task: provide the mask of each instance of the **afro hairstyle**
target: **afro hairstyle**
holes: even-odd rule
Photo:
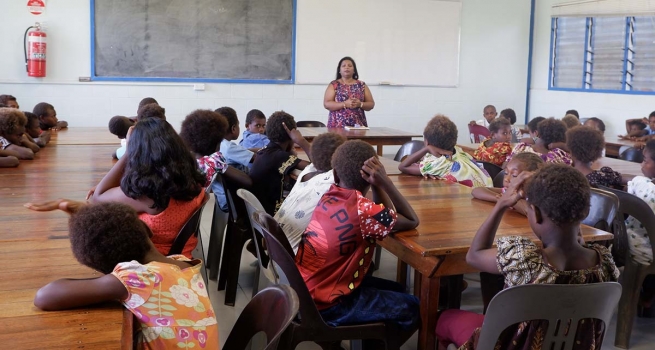
[[[54,107],[50,104],[45,102],[41,102],[34,106],[32,113],[36,114],[38,117],[42,117],[47,115],[48,114],[48,110],[53,109],[54,111]]]
[[[290,137],[284,127],[283,122],[289,130],[296,129],[297,125],[293,116],[283,111],[277,111],[272,114],[269,118],[266,125],[266,134],[269,140],[277,143],[281,143],[290,140]]]
[[[571,114],[567,114],[564,118],[560,119],[566,124],[568,130],[569,129],[582,125],[578,118]]]
[[[19,128],[26,126],[27,122],[27,118],[22,111],[14,108],[2,107],[4,108],[0,108],[0,136],[9,135],[15,134]]]
[[[247,113],[245,121],[245,126],[247,127],[251,124],[255,122],[256,119],[262,119],[266,120],[266,117],[263,112],[257,109],[253,109]]]
[[[582,221],[588,215],[590,203],[590,186],[585,176],[577,170],[567,164],[551,164],[545,165],[535,172],[527,184],[526,189],[527,201],[541,210],[543,214],[549,218],[557,225],[570,224]]]
[[[180,136],[189,149],[193,152],[202,156],[206,156],[216,152],[224,137],[228,124],[226,119],[219,113],[209,110],[201,110],[199,109],[186,116],[181,126]]]
[[[137,111],[143,107],[144,106],[150,104],[158,104],[158,101],[155,99],[151,97],[146,97],[141,100],[138,105]]]
[[[505,118],[509,120],[511,125],[515,124],[517,120],[517,117],[515,112],[513,109],[507,108],[509,109],[505,109],[500,112],[500,116]]]
[[[158,118],[166,121],[165,109],[160,106],[156,103],[151,103],[143,106],[138,110],[137,115],[137,121],[141,121],[145,119],[152,118]]]
[[[605,146],[604,135],[598,130],[588,126],[578,126],[568,130],[566,134],[566,143],[573,157],[578,161],[585,163],[590,163],[600,158]]]
[[[238,126],[239,122],[236,111],[233,108],[225,106],[217,109],[214,111],[222,115],[227,120],[228,126],[226,130],[226,132],[230,132],[234,126]]]
[[[534,132],[537,131],[537,127],[540,122],[546,119],[546,118],[539,116],[538,116],[529,121],[527,125],[530,132]]]
[[[336,176],[339,180],[342,187],[359,190],[361,193],[370,185],[362,176],[360,172],[366,160],[376,156],[376,152],[370,144],[360,140],[350,140],[345,142],[337,148],[332,157],[332,166]]]
[[[335,133],[325,133],[317,136],[313,141],[311,145],[311,154],[313,163],[317,170],[321,172],[325,172],[332,169],[331,161],[335,150],[345,142],[347,138]]]
[[[489,123],[489,128],[488,126],[489,131],[493,134],[498,132],[499,131],[503,128],[507,127],[511,127],[510,121],[504,118],[497,118],[495,119]]]
[[[110,119],[108,125],[109,131],[121,139],[125,139],[128,131],[130,127],[134,125],[134,122],[130,119],[124,116],[115,116]]]
[[[543,140],[546,145],[557,142],[566,142],[566,134],[567,128],[565,123],[560,120],[551,117],[542,121],[538,123],[537,129],[539,133],[539,138]]]
[[[438,114],[429,121],[424,130],[424,138],[427,140],[428,144],[447,151],[452,151],[457,142],[458,132],[456,125],[447,117],[441,114]]]
[[[69,217],[69,233],[72,252],[78,262],[105,274],[111,273],[117,264],[134,260],[142,262],[144,257],[151,248],[149,241],[149,228],[139,218],[135,210],[124,204],[112,202],[85,205]]]
[[[530,152],[522,152],[524,153],[519,153],[513,156],[511,160],[512,161],[520,162],[522,171],[535,171],[545,164],[545,161],[538,155],[534,153]]]

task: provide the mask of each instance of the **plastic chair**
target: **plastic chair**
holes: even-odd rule
[[[621,295],[621,284],[614,282],[605,282],[579,285],[561,284],[531,284],[518,286],[506,289],[497,294],[490,303],[480,334],[477,350],[493,350],[499,336],[507,327],[524,321],[537,320],[548,320],[548,325],[541,349],[556,349],[561,350],[574,349],[576,330],[572,329],[568,332],[564,331],[566,324],[570,321],[571,327],[577,327],[580,320],[589,318],[601,320],[605,323],[605,328],[609,325],[614,309]],[[599,349],[601,344],[597,344]]]
[[[641,287],[646,276],[651,274],[655,274],[655,262],[650,265],[642,265],[635,262],[631,258],[626,258],[621,283],[624,291],[619,302],[615,342],[615,346],[627,349],[629,345],[631,333],[637,309]],[[601,187],[603,190],[608,191],[616,195],[619,200],[619,206],[618,213],[632,216],[637,220],[645,227],[651,242],[655,242],[655,214],[648,204],[641,199],[631,194],[618,190],[605,187]],[[624,224],[624,220],[620,222]]]
[[[630,147],[624,151],[619,154],[619,159],[637,163],[641,163],[643,160],[643,152],[640,150],[633,147]]]
[[[406,143],[402,145],[396,154],[394,158],[395,161],[401,161],[406,157],[416,152],[425,146],[425,143],[422,141],[414,140]]]
[[[291,286],[298,295],[301,306],[299,312],[301,321],[292,321],[279,346],[284,349],[294,349],[300,343],[304,341],[312,341],[320,345],[322,349],[341,349],[338,344],[341,340],[374,339],[385,341],[388,349],[399,349],[400,345],[397,338],[398,330],[381,323],[332,327],[324,322],[294,261],[294,253],[284,233],[274,219],[264,212],[256,212],[253,220],[258,223],[262,229],[268,251],[272,259],[285,275]]]
[[[266,335],[267,341],[267,345],[263,350],[276,350],[281,337],[298,312],[299,306],[298,296],[291,287],[284,285],[277,285],[266,288],[256,295],[252,299],[241,313],[227,339],[223,347],[224,350],[242,350],[247,349],[248,342],[258,333],[263,331]]]
[[[297,121],[296,123],[297,127],[325,127],[327,126],[323,123],[319,121]]]
[[[192,236],[198,236],[200,223],[203,209],[209,199],[209,195],[205,193],[204,197],[198,209],[192,214],[184,225],[179,232],[174,241],[167,255],[181,254],[186,244],[191,237]],[[201,239],[198,243],[202,245]]]
[[[503,188],[504,186],[504,179],[505,175],[506,175],[504,170],[503,170],[497,174],[497,175],[493,177],[493,186],[496,188]]]
[[[237,194],[244,202],[246,206],[248,218],[250,219],[250,224],[252,231],[252,237],[255,243],[258,262],[257,269],[253,286],[253,297],[258,293],[263,277],[272,283],[277,283],[279,279],[279,275],[277,272],[266,251],[262,245],[263,236],[261,232],[261,228],[257,222],[253,219],[253,214],[257,212],[265,212],[265,210],[258,199],[250,191],[243,189],[237,190]]]
[[[477,162],[482,165],[482,166],[487,172],[493,180],[494,179],[495,179],[497,175],[501,172],[503,172],[502,168],[492,163],[481,161]]]
[[[590,211],[587,217],[582,222],[583,224],[597,228],[605,231],[612,232],[612,224],[613,222],[619,207],[619,200],[617,196],[611,192],[606,191],[602,189],[593,188],[591,189],[590,206]]]
[[[484,126],[476,125],[469,125],[468,127],[469,129],[470,139],[472,143],[478,143],[482,142],[485,139],[490,136],[490,131],[486,128]]]

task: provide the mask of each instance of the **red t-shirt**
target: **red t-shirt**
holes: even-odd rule
[[[325,309],[336,304],[337,298],[349,294],[359,286],[371,263],[376,238],[381,239],[389,234],[396,222],[396,212],[366,198],[357,190],[347,189],[332,185],[330,189],[322,196],[303,235],[295,260],[299,270],[319,310]]]

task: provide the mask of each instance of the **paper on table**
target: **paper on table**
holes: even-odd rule
[[[344,129],[349,131],[352,130],[369,130],[369,127],[363,126],[345,126]]]

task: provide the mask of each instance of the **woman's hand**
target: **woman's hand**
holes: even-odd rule
[[[86,203],[67,199],[59,199],[57,200],[39,203],[27,203],[23,206],[31,210],[38,211],[46,211],[61,210],[69,214],[74,214],[81,208],[86,205]]]
[[[345,101],[344,102],[345,107],[350,109],[354,108],[358,108],[360,104],[359,101],[359,100],[351,98]]]

